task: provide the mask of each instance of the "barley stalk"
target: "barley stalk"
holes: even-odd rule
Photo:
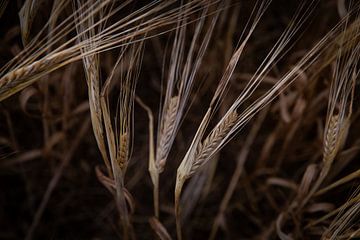
[[[144,103],[142,101],[140,98],[136,97],[136,100],[139,105],[146,111],[149,119],[149,123],[148,127],[149,131],[149,165],[148,169],[151,177],[152,182],[154,186],[153,191],[153,200],[155,213],[155,217],[159,218],[159,194],[158,196],[159,177],[158,168],[157,168],[155,163],[154,138],[154,121],[152,112],[150,108]]]

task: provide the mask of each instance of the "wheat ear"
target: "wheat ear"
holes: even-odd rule
[[[58,68],[62,66],[61,63],[66,59],[70,58],[74,53],[73,49],[68,49],[52,55],[40,60],[36,61],[31,64],[15,69],[7,74],[0,78],[0,101],[1,101],[30,85],[42,76],[53,70]]]
[[[160,173],[163,171],[167,155],[171,147],[171,143],[170,140],[173,134],[174,130],[176,126],[176,119],[178,110],[179,102],[179,96],[175,96],[170,99],[170,100],[164,116],[164,121],[162,129],[160,131],[160,142],[156,152],[156,161],[159,172]]]
[[[198,145],[194,158],[195,160],[187,177],[191,177],[198,169],[206,163],[208,159],[210,159],[213,154],[217,148],[224,139],[229,133],[237,121],[238,115],[236,111],[232,111],[217,125],[205,139],[203,142]]]

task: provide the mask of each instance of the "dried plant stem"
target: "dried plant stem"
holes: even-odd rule
[[[114,174],[116,185],[117,186],[122,186],[121,188],[117,187],[116,190],[116,201],[118,209],[120,214],[120,218],[123,230],[123,239],[127,240],[128,239],[135,239],[135,237],[130,219],[124,191],[124,177],[119,174]],[[121,170],[117,171],[120,172]]]
[[[153,199],[155,215],[158,219],[159,217],[159,172],[157,167],[156,166],[155,162],[154,141],[154,121],[152,112],[150,108],[138,97],[134,98],[138,103],[147,113],[149,120],[149,171],[152,181],[153,185]]]
[[[151,172],[151,176],[153,184],[153,200],[155,216],[157,218],[159,218],[160,211],[159,206],[159,173],[157,170],[154,174],[154,172]]]
[[[177,238],[178,240],[182,240],[182,236],[181,217],[181,211],[180,207],[181,207],[180,203],[180,199],[183,185],[184,185],[186,179],[182,177],[180,178],[179,179],[179,174],[178,176],[175,188],[175,214],[176,224]]]

